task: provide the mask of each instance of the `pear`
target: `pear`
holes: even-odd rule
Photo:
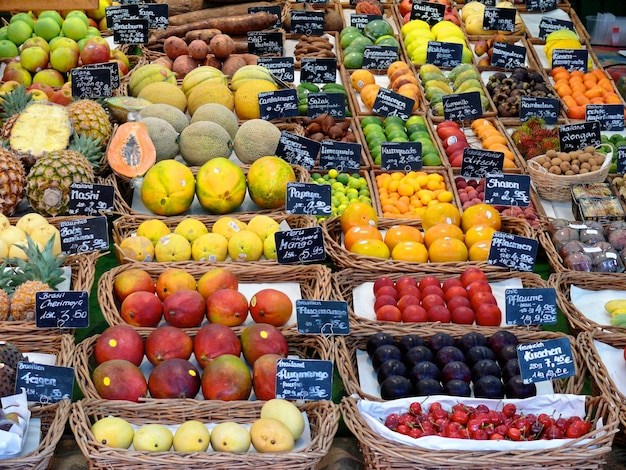
[[[274,418],[260,418],[253,422],[250,428],[250,435],[253,446],[259,453],[274,452],[287,452],[293,450],[295,445],[295,441],[291,431],[284,423]]]
[[[149,451],[158,452],[167,451],[172,447],[173,437],[172,432],[162,424],[154,423],[141,426],[135,433],[133,440],[133,446],[136,451]]]
[[[133,442],[134,432],[133,427],[125,419],[111,416],[100,419],[92,425],[91,430],[95,438],[99,443],[111,447],[128,449]]]
[[[214,451],[223,452],[239,453],[248,451],[250,447],[251,439],[249,432],[246,428],[239,424],[234,422],[221,422],[211,431],[211,445]]]
[[[294,404],[289,401],[282,399],[270,399],[262,406],[260,414],[261,418],[273,418],[279,420],[288,427],[294,439],[298,439],[304,431],[305,423],[302,413]]]
[[[206,426],[201,422],[197,420],[190,420],[183,423],[176,431],[173,438],[173,446],[175,451],[182,452],[205,452],[210,444],[210,433]]]

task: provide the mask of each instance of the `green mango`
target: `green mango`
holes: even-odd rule
[[[458,93],[463,93],[467,91],[467,90],[482,89],[481,83],[477,80],[473,79],[469,79],[459,84],[461,85],[457,86],[459,87],[455,87],[455,92]]]
[[[436,81],[447,82],[447,80],[444,74],[440,71],[436,72],[428,72],[421,76],[420,77],[423,86],[425,86],[431,81]]]
[[[458,88],[463,82],[470,80],[475,80],[479,82],[480,78],[478,71],[472,68],[467,70],[463,71],[456,76],[452,81],[454,88]]]
[[[441,89],[436,87],[432,87],[425,91],[425,97],[429,102],[433,102],[436,98],[440,98],[445,95],[450,93],[447,92]]]
[[[460,74],[465,71],[470,70],[474,70],[473,64],[463,63],[456,66],[452,69],[448,75],[448,79],[452,82],[454,82],[458,76]],[[477,70],[476,73],[478,73]]]

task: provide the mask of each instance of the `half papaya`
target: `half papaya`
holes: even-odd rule
[[[120,176],[128,178],[135,178],[143,175],[156,163],[156,149],[149,135],[147,126],[141,122],[131,122],[121,123],[110,140],[107,150],[107,157],[108,163],[114,173]]]

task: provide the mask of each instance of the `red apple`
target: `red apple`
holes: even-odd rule
[[[70,89],[64,88],[63,87],[58,90],[54,91],[50,99],[50,101],[61,105],[66,106],[70,104],[73,98]]]
[[[442,285],[442,289],[443,289],[445,293],[450,287],[457,286],[462,286],[462,284],[459,278],[453,277],[455,278],[449,278],[444,281]]]
[[[83,64],[92,64],[108,62],[111,54],[110,47],[107,40],[99,36],[91,36],[86,40],[80,53],[80,57]]]
[[[472,306],[472,308],[476,311],[481,304],[488,303],[497,305],[497,301],[493,294],[489,292],[485,292],[481,291],[474,294],[470,299]]]
[[[405,286],[401,289],[398,289],[398,294],[400,298],[403,296],[407,295],[411,295],[415,296],[419,299],[423,298],[422,297],[422,293],[417,286]]]
[[[414,286],[417,287],[417,283],[416,279],[411,276],[402,276],[397,279],[397,280],[395,284],[395,288],[400,292],[403,288],[410,286]]]
[[[487,281],[474,281],[466,287],[470,300],[471,300],[474,295],[479,292],[486,292],[491,293],[491,287]]]
[[[49,100],[51,100],[55,91],[52,87],[46,84],[41,82],[36,82],[38,83],[34,83],[27,88],[28,91],[32,91],[36,89],[43,91],[48,97]]]

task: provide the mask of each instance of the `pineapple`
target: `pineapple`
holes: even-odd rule
[[[27,260],[16,258],[6,258],[0,267],[0,290],[4,290],[6,294],[12,295],[10,303],[10,315],[14,321],[31,321],[35,319],[35,296],[36,292],[53,290],[64,280],[64,273],[61,267],[65,257],[53,254],[54,246],[54,238],[50,239],[42,250],[27,234],[27,245],[21,247],[27,256]],[[0,296],[0,308],[5,304]]]
[[[0,321],[4,321],[8,320],[10,313],[10,299],[6,291],[0,288]]]
[[[112,133],[112,127],[107,113],[104,107],[96,101],[88,99],[81,99],[73,102],[67,106],[72,126],[76,135],[86,134],[91,136],[95,139],[99,139],[100,146],[105,147]]]
[[[26,181],[26,175],[25,170],[18,157],[8,150],[4,149],[0,147],[0,213],[10,217],[16,210],[23,197]]]
[[[19,115],[33,100],[32,94],[27,93],[25,86],[18,86],[10,92],[2,94],[2,113],[3,125],[0,134],[3,143],[9,140],[13,126]]]
[[[29,172],[26,189],[27,197],[33,209],[42,214],[52,216],[62,215],[67,212],[70,196],[70,187],[72,183],[94,183],[93,165],[85,155],[93,153],[88,150],[81,151],[66,149],[46,153],[38,159]],[[87,142],[87,147],[98,145],[91,137],[80,137],[77,142]]]

